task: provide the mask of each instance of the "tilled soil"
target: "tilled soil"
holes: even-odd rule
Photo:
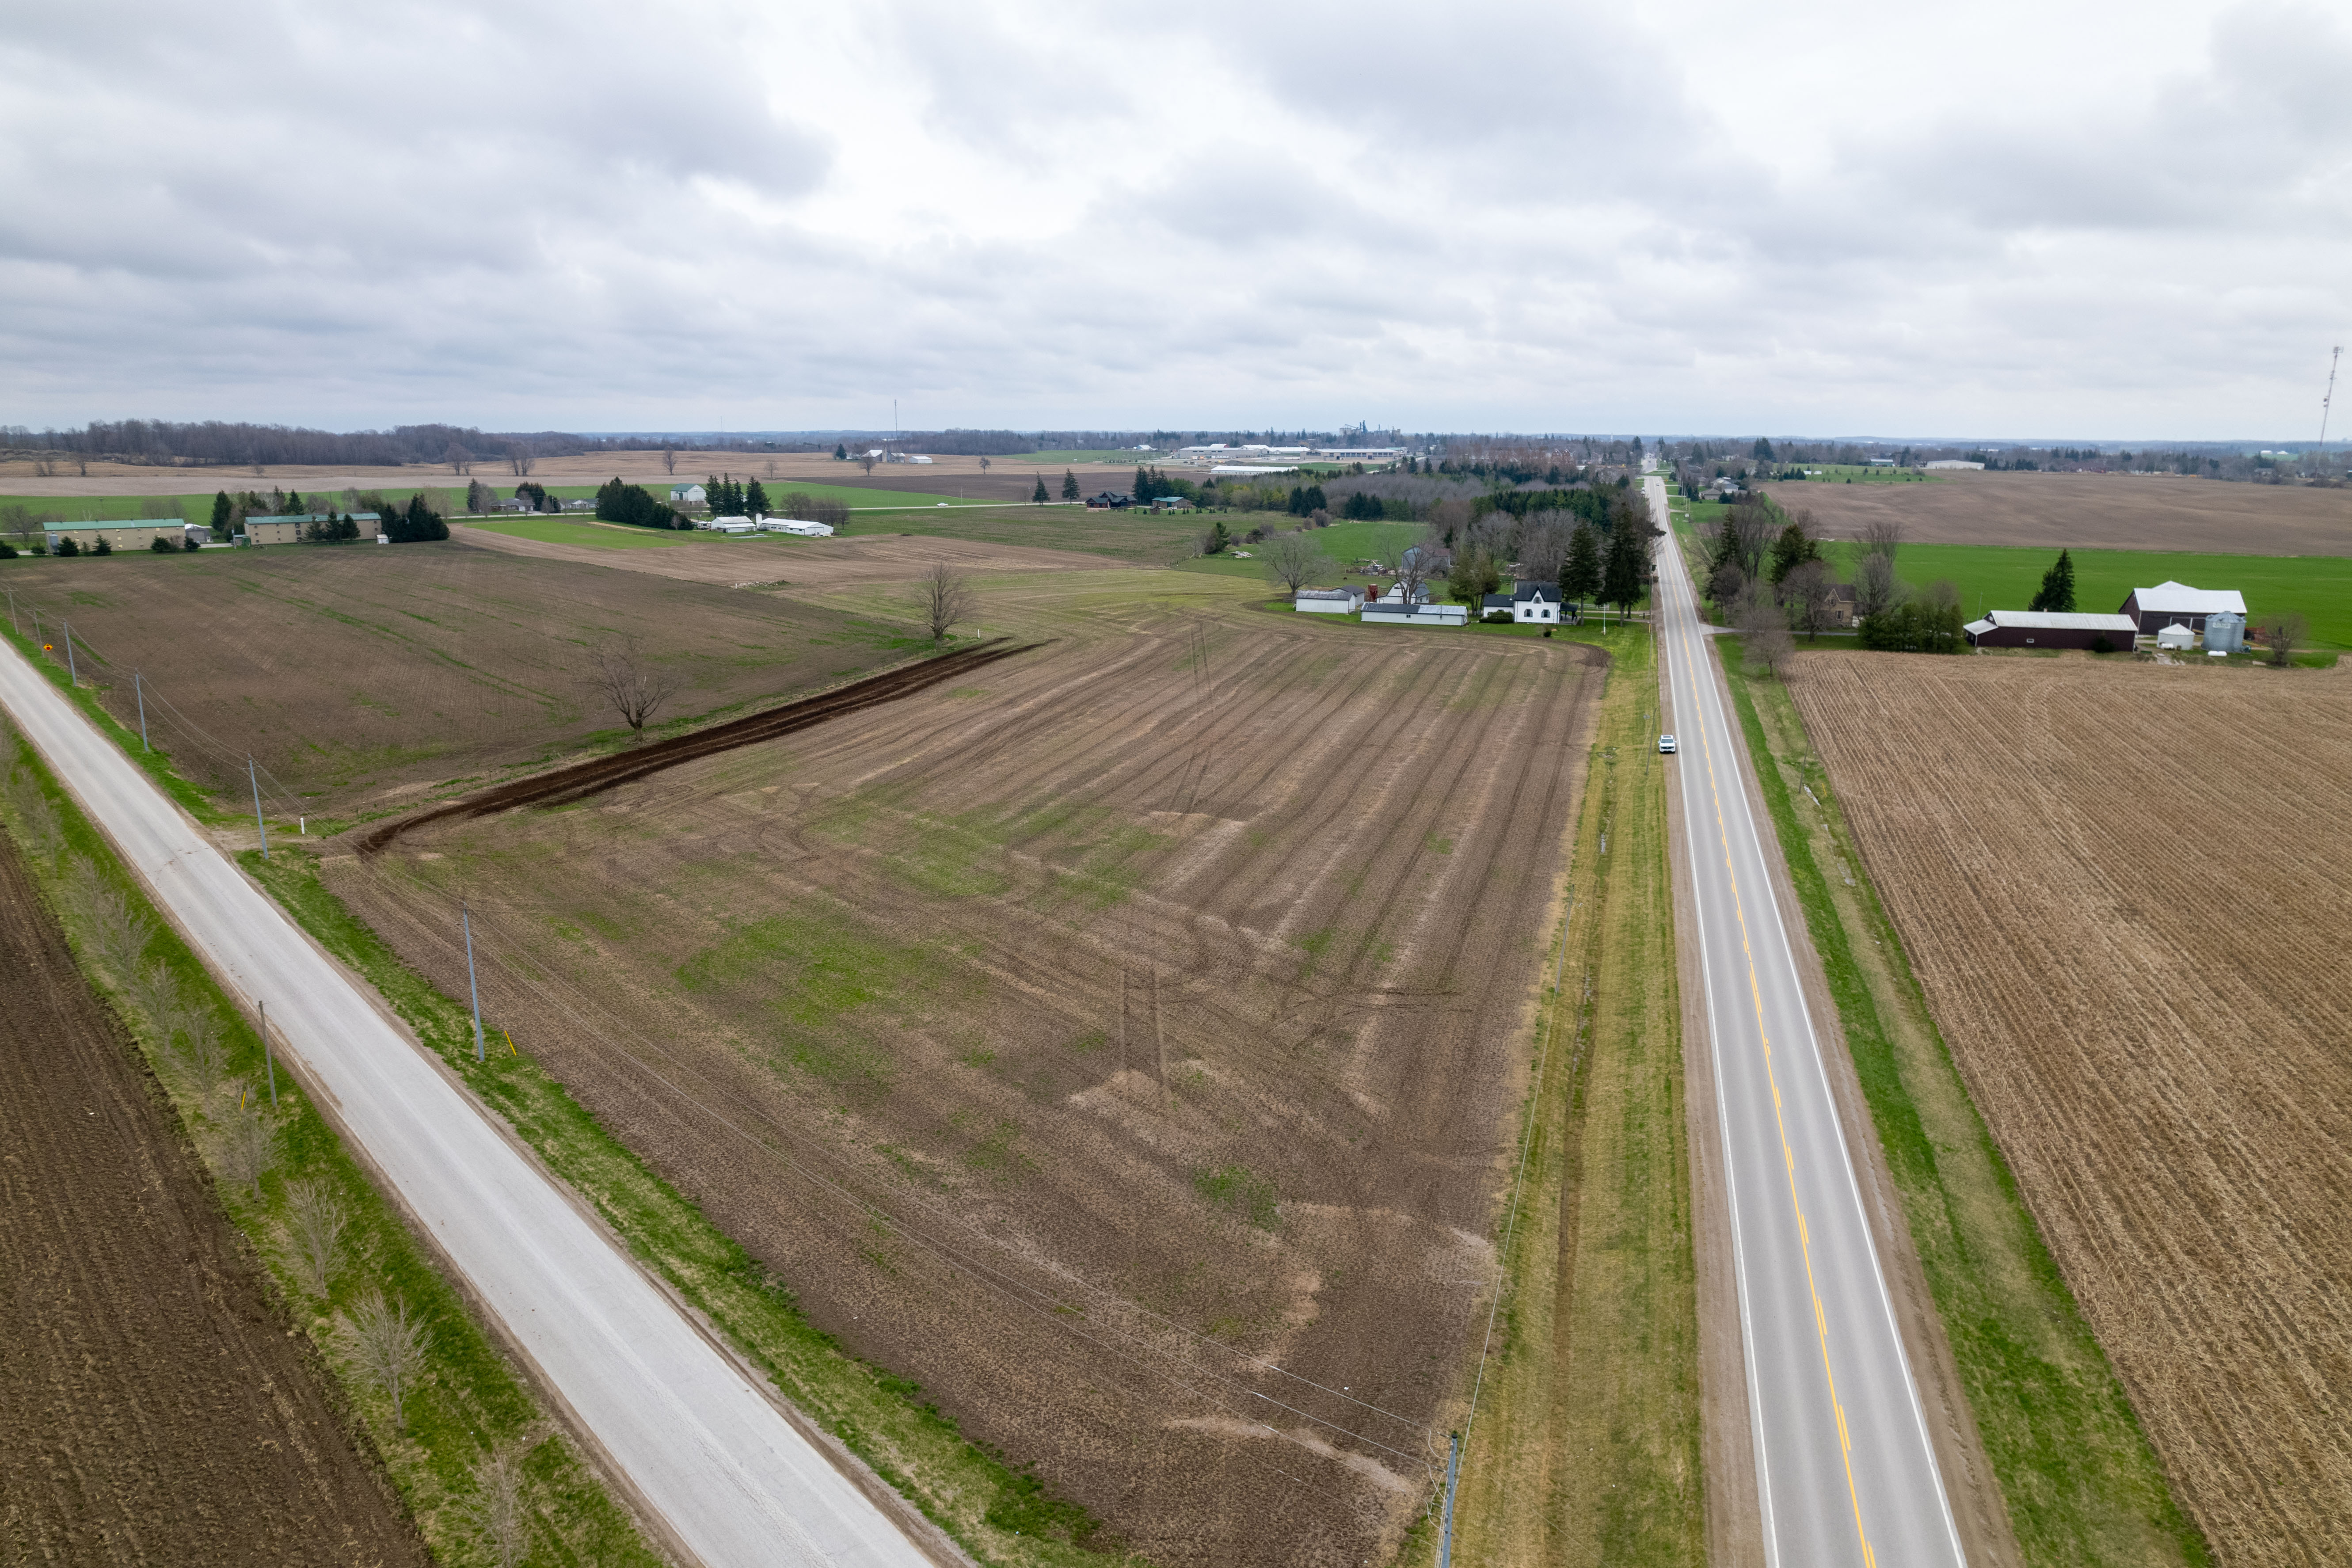
[[[2189,1508],[2224,1563],[2307,1566],[2352,1558],[2352,970],[2341,956],[2352,782],[2352,679],[2338,672],[2158,668],[2060,660],[1831,654],[1803,658],[1790,688],[1950,1047],[2063,1270]]]
[[[1593,653],[1571,645],[1315,626],[1230,610],[1192,618],[1133,609],[1130,636],[1076,635],[950,685],[556,809],[426,826],[377,858],[331,860],[329,881],[445,989],[465,984],[454,900],[468,896],[486,1005],[614,1131],[780,1273],[817,1323],[887,1368],[1161,1564],[1358,1564],[1383,1554],[1430,1495],[1460,1367],[1492,1276],[1491,1234],[1528,1055],[1527,1022],[1578,785]]]
[[[36,895],[13,842],[0,835],[0,972],[8,977],[0,1019],[0,1558],[9,1563],[199,1564],[425,1564],[423,1544],[329,1406],[313,1366],[279,1319],[120,1028],[95,1001]]]
[[[942,562],[965,574],[1116,569],[1128,563],[1079,552],[892,532],[805,541],[753,541],[704,537],[677,547],[618,550],[525,538],[458,525],[467,542],[499,552],[730,587],[750,583],[787,584],[793,588],[824,590],[919,579]]]
[[[61,622],[71,621],[78,675],[135,734],[142,674],[151,733],[185,774],[241,805],[249,799],[246,758],[259,759],[264,804],[273,816],[353,815],[396,805],[438,783],[539,763],[623,728],[591,683],[589,649],[610,639],[635,637],[653,665],[683,681],[656,722],[787,700],[911,656],[912,610],[895,624],[761,595],[499,552],[467,542],[464,530],[450,542],[398,546],[314,546],[59,562],[14,579],[16,615],[29,634],[36,614],[62,662]]]
[[[1930,483],[1789,483],[1763,487],[1775,501],[1790,511],[1810,510],[1828,538],[1854,539],[1873,518],[1899,519],[1913,542],[2271,554],[2352,554],[2352,491],[2148,476],[2057,473],[1960,472]]]

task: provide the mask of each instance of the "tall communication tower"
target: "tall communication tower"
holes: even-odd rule
[[[2332,402],[2332,393],[2342,350],[2340,345],[2331,350],[2331,366],[2326,392],[2323,396],[2323,416],[2318,445],[2323,457],[2326,440],[2326,433]]]

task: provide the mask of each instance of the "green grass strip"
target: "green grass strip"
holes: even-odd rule
[[[453,1564],[492,1561],[467,1513],[476,1465],[493,1446],[523,1449],[533,1528],[530,1563],[653,1568],[663,1562],[554,1424],[393,1207],[281,1064],[278,1071],[277,1156],[258,1185],[216,1180],[213,1194],[252,1249],[285,1318],[307,1336],[338,1379],[341,1406],[362,1450],[373,1449],[436,1558]],[[94,989],[120,1016],[165,1091],[185,1133],[217,1173],[220,1128],[233,1116],[241,1092],[255,1104],[268,1098],[262,1047],[255,1028],[152,905],[27,742],[11,734],[4,748],[11,782],[0,807]],[[332,1331],[339,1316],[371,1289],[404,1301],[432,1334],[423,1373],[403,1397],[404,1428],[385,1396],[358,1377]],[[344,1262],[322,1297],[310,1292],[289,1263],[284,1246],[289,1185],[301,1181],[324,1184],[349,1214]],[[227,1087],[209,1091],[169,1050],[162,1028],[136,1000],[142,975],[160,964],[184,1001],[209,1010],[223,1027]],[[113,970],[87,915],[90,888],[110,890],[154,931],[126,975]]]
[[[1882,1146],[1986,1449],[2026,1562],[2055,1567],[2210,1563],[2206,1542],[2175,1500],[2146,1434],[2024,1205],[2008,1164],[1975,1108],[1858,856],[1845,856],[1853,875],[1857,928],[1885,952],[1895,994],[1885,998],[1905,1026],[1892,1029],[1812,847],[1753,694],[1771,700],[1783,732],[1802,741],[1802,721],[1779,682],[1747,673],[1738,638],[1721,640],[1738,718]],[[1835,808],[1824,773],[1806,770],[1827,822]]]
[[[282,848],[268,863],[247,851],[241,861],[307,931],[366,978],[427,1045],[509,1121],[547,1164],[589,1200],[636,1258],[669,1282],[770,1376],[786,1398],[833,1434],[982,1563],[1034,1568],[1094,1568],[1141,1562],[1105,1544],[1101,1524],[1077,1504],[1052,1496],[1035,1477],[961,1434],[953,1419],[920,1399],[919,1386],[852,1355],[803,1316],[786,1285],[607,1131],[562,1086],[493,1027],[488,1061],[476,1064],[470,1011],[410,967],[320,880],[314,858]]]

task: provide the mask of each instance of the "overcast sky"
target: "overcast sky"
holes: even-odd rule
[[[2352,29],[2342,6],[1990,0],[1964,8],[1822,1],[1531,5],[933,4],[156,4],[16,0],[0,49],[0,422],[41,426],[126,416],[260,418],[341,428],[436,418],[498,428],[800,428],[907,426],[1331,427],[1360,418],[1410,429],[2310,438],[2332,346],[2352,332]]]

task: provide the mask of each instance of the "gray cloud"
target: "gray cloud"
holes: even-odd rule
[[[203,11],[129,1],[27,13],[0,45],[0,420],[36,424],[148,414],[359,424],[439,416],[496,425],[800,426],[878,421],[896,395],[912,424],[1330,423],[1361,415],[1419,427],[1962,430],[2192,435],[2299,430],[2318,361],[2352,316],[2340,256],[2352,199],[2352,37],[2332,15],[2266,5],[2169,16],[2070,79],[1981,49],[1963,59],[1858,38],[1836,14],[1774,13],[1811,72],[1799,89],[1732,12],[1518,5],[1192,8],[1173,20],[1119,8],[902,2],[785,16],[743,5],[249,5]]]

